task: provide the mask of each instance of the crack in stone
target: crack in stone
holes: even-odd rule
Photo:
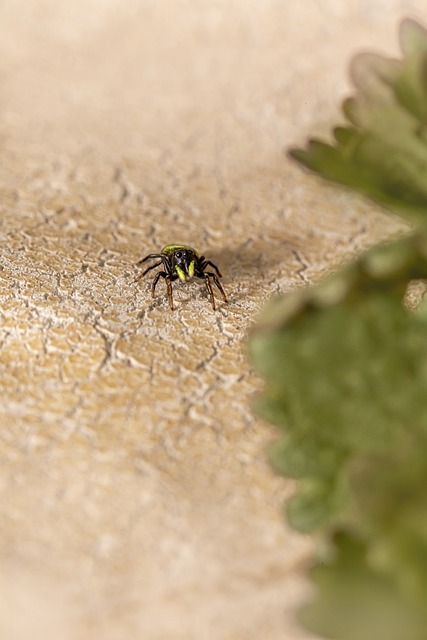
[[[296,273],[304,283],[308,283],[310,281],[309,280],[305,273],[308,269],[308,265],[302,258],[300,252],[295,249],[291,249],[292,253],[298,262],[300,263],[301,267],[300,269],[297,269]]]

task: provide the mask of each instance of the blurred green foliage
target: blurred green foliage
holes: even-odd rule
[[[351,75],[358,94],[344,102],[343,111],[349,125],[335,128],[333,145],[317,140],[310,141],[307,149],[292,149],[290,155],[296,160],[326,178],[363,192],[388,208],[411,219],[427,223],[427,182],[426,178],[427,160],[427,31],[413,20],[404,20],[401,27],[402,60],[389,59],[373,54],[361,54],[354,59],[351,69]]]
[[[333,541],[333,557],[323,563],[319,563],[312,571],[312,578],[317,588],[318,599],[304,609],[301,618],[306,627],[329,638],[351,640],[426,640],[427,614],[425,605],[407,591],[397,578],[381,568],[376,568],[369,556],[369,544],[349,534],[340,532],[335,535]]]
[[[422,312],[414,313],[407,310],[402,301],[408,283],[415,278],[427,278],[427,235],[417,233],[394,243],[373,249],[322,283],[278,298],[266,306],[251,339],[251,352],[258,369],[268,383],[257,403],[257,411],[265,418],[285,430],[284,438],[272,449],[272,460],[278,470],[285,475],[301,480],[299,492],[287,505],[292,526],[306,532],[347,522],[351,515],[362,525],[360,512],[354,517],[355,500],[362,505],[350,478],[361,463],[371,458],[390,459],[394,455],[412,455],[414,442],[421,444],[426,439],[426,466],[427,459],[427,319]],[[372,501],[376,487],[375,482],[368,492]]]
[[[259,414],[282,430],[282,437],[272,449],[271,459],[278,472],[298,480],[296,493],[286,506],[290,523],[301,532],[322,532],[327,551],[313,568],[312,577],[317,588],[315,600],[302,613],[303,623],[313,631],[336,640],[427,640],[427,304],[423,302],[412,312],[404,303],[405,292],[413,280],[427,281],[427,147],[427,31],[409,19],[403,22],[401,34],[403,61],[365,55],[356,59],[352,75],[359,93],[343,106],[350,125],[336,130],[334,146],[312,141],[307,150],[293,150],[292,156],[324,177],[357,189],[417,223],[418,230],[398,240],[370,250],[319,284],[276,298],[266,306],[250,338],[252,359],[267,383],[256,407]]]
[[[320,284],[278,298],[267,305],[251,338],[251,355],[267,386],[257,402],[257,412],[284,431],[282,437],[272,449],[271,459],[278,472],[299,480],[297,492],[286,507],[290,524],[302,532],[322,532],[329,544],[329,552],[312,572],[319,597],[303,612],[305,626],[329,638],[356,640],[419,640],[427,638],[427,438],[427,315],[423,306],[413,313],[402,302],[408,284],[415,279],[427,279],[427,235],[422,230],[397,241],[371,250]]]

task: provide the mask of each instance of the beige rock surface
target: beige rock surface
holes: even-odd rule
[[[427,20],[425,2],[397,0],[213,0],[5,0],[0,6],[0,165],[1,303],[0,352],[1,382],[0,637],[4,640],[84,640],[95,637],[104,640],[300,640],[308,638],[295,624],[294,611],[308,593],[302,570],[310,542],[288,530],[282,518],[282,503],[293,487],[270,471],[264,452],[274,433],[251,413],[251,397],[261,386],[246,357],[246,334],[263,302],[275,293],[301,286],[394,229],[392,222],[366,202],[307,176],[285,158],[284,148],[326,131],[338,118],[338,102],[348,90],[346,69],[351,54],[365,48],[396,54],[398,19],[409,14]],[[154,302],[149,295],[149,280],[131,284],[137,273],[133,263],[146,254],[176,240],[197,246],[220,266],[230,303],[213,312],[200,284],[175,288],[176,311],[170,313],[161,282]]]

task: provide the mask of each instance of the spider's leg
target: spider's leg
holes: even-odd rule
[[[143,273],[139,275],[133,280],[131,284],[135,283],[136,282],[142,278],[146,273],[162,264],[162,261],[160,261],[156,263],[147,268]]]
[[[215,304],[215,300],[212,287],[210,280],[210,274],[206,273],[203,273],[203,275],[205,283],[212,306],[213,310],[217,309],[216,308]]]
[[[150,254],[145,257],[141,259],[137,262],[134,264],[139,265],[146,261],[150,259],[154,259],[158,258],[162,261],[164,261],[166,257],[164,254]]]
[[[152,294],[153,298],[155,294],[155,289],[160,277],[164,278],[167,286],[167,294],[169,303],[171,310],[174,310],[173,301],[172,282],[175,278],[171,277],[169,274],[164,271],[159,271],[156,275],[153,281],[151,289]]]
[[[146,274],[151,270],[161,265],[162,263],[162,261],[160,261],[150,266],[144,271],[140,277],[142,277]]]
[[[225,302],[228,302],[225,292],[217,276],[217,275],[212,272],[205,272],[204,275],[212,278],[215,284],[221,293],[223,298]]]
[[[165,278],[167,286],[167,292],[169,304],[172,311],[174,310],[173,303],[172,280],[170,276],[166,275]]]
[[[157,273],[152,283],[151,290],[152,295],[154,298],[155,293],[155,289],[160,277],[166,278],[167,276],[167,274],[163,271],[161,271]]]
[[[218,268],[214,263],[209,260],[204,260],[203,258],[203,260],[201,263],[199,268],[203,271],[205,270],[207,266],[210,266],[215,269],[216,273],[221,279],[222,275]]]

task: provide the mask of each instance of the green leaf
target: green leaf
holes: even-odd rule
[[[257,403],[258,413],[281,429],[281,440],[271,449],[271,460],[278,472],[298,480],[296,493],[286,506],[289,523],[302,532],[321,530],[331,553],[314,567],[312,576],[317,588],[313,602],[301,614],[306,627],[328,638],[339,640],[425,640],[427,627],[427,436],[427,299],[413,313],[402,303],[411,280],[427,280],[427,176],[427,31],[412,20],[405,20],[401,28],[402,61],[369,54],[358,56],[352,64],[352,79],[357,92],[342,105],[347,124],[334,130],[334,143],[312,140],[306,149],[293,149],[290,156],[323,176],[364,193],[390,209],[420,223],[420,232],[370,251],[317,286],[279,297],[267,306],[251,336],[250,347],[255,365],[267,384]],[[414,288],[406,299],[414,306]]]
[[[331,521],[339,522],[348,502],[345,483],[338,480],[338,477],[333,480],[328,482],[316,481],[305,481],[300,484],[299,491],[294,497],[289,500],[286,507],[286,511],[289,522],[293,528],[303,533],[307,533],[312,531],[325,528]]]
[[[288,294],[268,304],[251,338],[250,347],[255,366],[266,380],[266,387],[256,405],[259,414],[285,431],[285,436],[273,450],[272,459],[275,466],[282,473],[294,478],[310,480],[310,490],[302,486],[289,507],[293,525],[306,531],[341,521],[342,512],[357,514],[361,527],[372,519],[374,509],[361,510],[362,494],[371,492],[370,499],[381,501],[384,489],[375,497],[375,486],[383,487],[383,483],[373,481],[363,488],[356,483],[359,460],[395,460],[394,472],[403,463],[399,456],[405,454],[410,462],[418,446],[422,452],[421,466],[427,463],[427,329],[425,314],[410,313],[401,302],[410,279],[427,277],[427,237],[421,232],[398,241],[375,249],[317,286]],[[396,471],[396,482],[399,487],[399,475]]]
[[[343,452],[329,444],[322,443],[321,438],[313,438],[311,434],[292,434],[288,433],[277,443],[270,448],[270,460],[277,471],[286,476],[297,479],[315,477],[327,480],[336,476],[345,456]]]
[[[386,207],[413,220],[427,225],[427,31],[413,20],[404,20],[401,27],[401,42],[403,57],[401,61],[389,59],[374,54],[361,54],[354,59],[350,73],[358,93],[343,104],[343,112],[349,124],[334,131],[335,143],[329,144],[314,140],[309,142],[307,149],[292,149],[289,154],[300,163],[324,177],[362,192]]]

